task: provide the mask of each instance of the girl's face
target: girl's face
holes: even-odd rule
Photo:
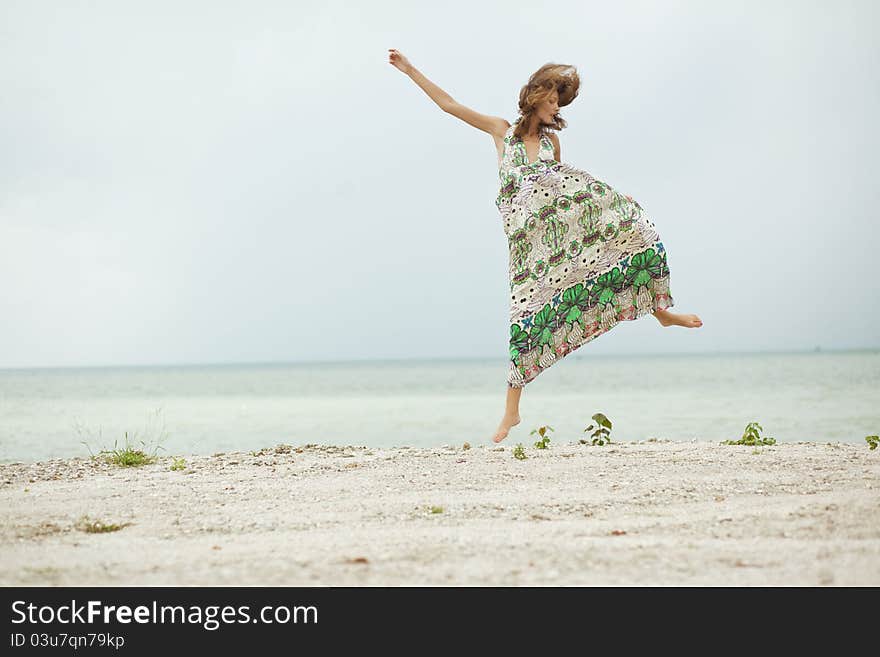
[[[552,123],[555,121],[555,117],[559,110],[559,104],[558,106],[559,97],[558,93],[555,89],[549,98],[538,105],[536,111],[542,123]]]

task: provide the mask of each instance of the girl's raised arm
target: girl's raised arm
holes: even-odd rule
[[[395,49],[389,49],[389,63],[393,65],[411,78],[442,110],[458,118],[472,126],[489,134],[501,137],[510,125],[505,119],[480,113],[459,103],[446,92],[428,79],[409,62],[407,58]]]

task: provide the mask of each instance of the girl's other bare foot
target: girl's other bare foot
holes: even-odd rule
[[[653,314],[664,327],[675,325],[691,328],[697,328],[702,326],[702,320],[695,314],[687,314],[673,313],[666,310],[661,310],[657,309]]]
[[[518,414],[512,415],[505,414],[501,421],[497,430],[493,438],[493,442],[498,443],[506,438],[510,429],[511,428],[520,422],[520,418]]]

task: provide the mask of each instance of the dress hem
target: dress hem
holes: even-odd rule
[[[635,305],[631,306],[636,312],[630,316],[617,317],[613,324],[604,329],[594,333],[586,339],[574,346],[569,345],[569,348],[554,354],[553,360],[547,365],[532,372],[517,383],[513,383],[508,376],[507,388],[522,388],[539,376],[542,372],[560,360],[596,338],[607,333],[621,322],[626,321],[633,321],[657,310],[664,310],[674,306],[674,298],[668,293],[662,296],[654,296],[651,305],[640,308]],[[515,364],[511,361],[510,368],[516,368]]]

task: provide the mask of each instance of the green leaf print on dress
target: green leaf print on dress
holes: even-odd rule
[[[587,172],[553,159],[553,145],[548,135],[541,135],[537,159],[529,164],[524,143],[513,134],[516,123],[506,131],[499,175],[501,186],[496,201],[509,247],[510,324],[508,385],[521,388],[566,355],[613,328],[620,321],[637,319],[645,314],[672,306],[666,251],[653,224],[637,201]]]

